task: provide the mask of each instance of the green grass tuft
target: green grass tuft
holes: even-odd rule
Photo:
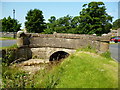
[[[0,47],[0,49],[11,49],[18,48],[17,44],[13,44],[15,45],[4,47]]]
[[[13,40],[17,38],[7,37],[0,37],[0,40]]]
[[[107,52],[101,53],[100,55],[106,58],[111,59],[111,54],[108,50]]]
[[[96,49],[92,47],[89,45],[86,47],[77,49],[76,51],[78,52],[81,51],[85,51],[93,53],[97,53]]]

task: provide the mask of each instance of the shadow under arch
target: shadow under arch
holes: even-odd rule
[[[69,53],[68,53],[64,51],[58,51],[54,53],[50,56],[49,61],[58,61],[65,58],[69,56]]]

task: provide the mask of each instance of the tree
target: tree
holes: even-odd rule
[[[55,16],[51,16],[49,20],[48,18],[49,23],[54,23],[56,21],[56,17]]]
[[[50,34],[54,32],[61,33],[75,33],[76,29],[75,28],[77,27],[78,23],[78,17],[74,17],[74,18],[71,16],[68,15],[60,18],[59,18],[56,20],[55,16],[51,16],[49,20],[48,18],[49,23],[48,21],[47,25],[47,29],[44,30],[45,33]]]
[[[106,10],[105,5],[103,2],[91,2],[87,4],[85,4],[84,3],[83,8],[81,12],[80,13],[80,22],[79,29],[82,29],[78,31],[80,32],[78,33],[85,34],[94,34],[94,33],[98,35],[100,35],[104,33],[108,33],[110,30],[111,26],[110,22],[112,22],[112,18],[114,17],[111,17],[111,16],[107,14],[105,10]]]
[[[41,14],[43,14],[41,10],[37,9],[32,10],[31,8],[30,12],[29,10],[26,17],[27,22],[26,20],[25,24],[26,30],[29,32],[39,33],[43,32],[43,31],[46,27],[46,23],[43,21],[45,21],[43,15]]]
[[[49,34],[53,34],[51,33],[55,32],[54,28],[56,25],[55,20],[56,22],[56,17],[55,16],[51,16],[50,19],[47,20],[50,22],[46,23],[47,28],[44,30],[44,33]]]
[[[16,32],[20,30],[21,24],[19,24],[19,23],[16,19],[12,19],[10,16],[7,18],[4,17],[2,20],[2,31],[7,32]]]
[[[0,32],[2,32],[2,19],[0,19]]]
[[[69,29],[69,33],[79,34],[79,31],[82,29],[79,28],[80,22],[80,16],[75,16],[72,20],[71,25],[71,29]]]
[[[58,19],[57,18],[56,24],[55,31],[59,33],[69,33],[69,29],[71,29],[71,27],[72,17],[68,15],[63,17],[62,17]]]
[[[113,24],[112,29],[116,29],[120,28],[120,18],[116,20],[113,22]]]

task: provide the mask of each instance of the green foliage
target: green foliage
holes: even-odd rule
[[[48,18],[49,23],[54,23],[56,19],[56,17],[55,16],[51,16],[49,20]]]
[[[66,33],[83,34],[94,34],[94,33],[98,35],[99,35],[110,32],[111,27],[112,29],[112,23],[111,25],[112,19],[114,17],[112,17],[106,13],[106,11],[105,4],[102,2],[91,2],[87,4],[85,4],[84,3],[83,8],[81,12],[80,11],[80,16],[77,16],[73,17],[68,15],[60,18],[56,20],[55,16],[51,16],[49,20],[48,18],[49,23],[47,23],[47,29],[46,29],[43,31],[47,34],[52,34],[53,32],[62,33]]]
[[[114,21],[113,24],[112,29],[116,29],[120,28],[120,19],[118,19]]]
[[[28,12],[26,18],[27,21],[25,22],[25,26],[28,32],[39,33],[43,32],[43,31],[46,27],[46,25],[44,21],[44,18],[42,14],[43,14],[41,10],[37,9],[32,10],[32,9],[29,11]]]
[[[60,70],[60,72],[57,73],[56,72],[54,76],[54,74],[49,75],[46,80],[46,84],[45,87],[48,88],[55,88],[55,86],[59,83],[60,77],[60,73],[61,72],[61,75],[62,73]]]
[[[14,49],[18,47],[17,44],[13,44],[15,45],[4,47],[0,47],[0,49]]]
[[[12,40],[17,38],[7,37],[0,37],[0,40]]]
[[[101,54],[102,57],[103,55],[103,57],[111,59],[111,53],[108,51]]]
[[[109,29],[113,26],[109,23],[112,22],[112,18],[111,16],[107,14],[105,10],[106,10],[105,6],[103,2],[91,2],[87,4],[85,4],[84,3],[83,8],[81,12],[80,13],[80,23],[79,28],[82,30],[79,30],[79,33],[84,34],[92,34],[97,33],[95,34],[100,35],[104,33],[107,33],[111,30]]]
[[[19,24],[19,23],[16,19],[12,19],[10,16],[7,18],[4,17],[2,20],[2,31],[7,32],[16,32],[20,30],[21,24]]]
[[[13,67],[13,68],[7,66],[3,66],[2,69],[2,88],[22,88],[22,89],[30,87],[28,88],[34,88],[34,84],[33,77],[32,77],[27,73],[21,70],[17,67]]]
[[[15,58],[15,54],[14,50],[8,49],[4,50],[2,50],[3,54],[2,55],[2,63],[8,66],[9,65],[11,65],[9,64],[13,62]]]
[[[0,32],[2,32],[2,19],[0,19]]]
[[[86,47],[80,48],[76,50],[77,52],[82,51],[90,52],[93,53],[97,53],[96,49],[94,48],[90,45],[89,45]]]
[[[90,45],[86,46],[88,47],[80,48],[76,50],[77,52],[82,51],[93,53],[99,54],[99,55],[105,58],[111,59],[111,55],[110,51],[106,51],[106,52],[100,54],[97,52],[95,48],[94,48]]]
[[[78,17],[77,16],[73,18],[73,17],[68,15],[63,17],[62,17],[56,20],[55,16],[51,16],[49,20],[48,18],[49,23],[47,23],[47,29],[46,29],[43,31],[47,34],[52,34],[53,32],[62,33],[77,33],[76,28],[78,24]]]
[[[16,44],[8,47],[4,47],[0,48],[1,50],[2,48],[2,63],[8,66],[8,64],[9,66],[11,62],[12,63],[15,59],[16,51],[17,45]]]

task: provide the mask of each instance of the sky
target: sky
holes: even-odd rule
[[[47,22],[47,21],[51,16],[55,16],[57,19],[64,16],[69,15],[75,17],[73,16],[78,16],[80,11],[82,10],[82,5],[90,2],[90,0],[81,0],[83,1],[74,0],[74,2],[70,0],[58,0],[57,2],[53,0],[50,3],[50,0],[48,2],[47,0],[41,1],[36,0],[32,1],[28,0],[19,0],[21,1],[13,0],[1,0],[0,5],[0,10],[2,14],[0,15],[0,19],[5,18],[3,17],[7,17],[9,16],[13,18],[13,9],[15,9],[15,19],[17,19],[22,25],[21,29],[22,29],[25,27],[24,24],[25,20],[26,22],[25,18],[27,14],[27,12],[31,9],[36,9],[34,8],[41,10],[43,13],[44,18],[46,22]],[[106,10],[108,14],[114,17],[113,20],[114,22],[117,18],[118,20],[118,0],[114,0],[114,3],[112,0],[112,2],[108,0],[108,2],[103,0],[102,0],[100,0],[104,2],[107,9],[108,10]],[[96,1],[98,0],[94,0]]]

